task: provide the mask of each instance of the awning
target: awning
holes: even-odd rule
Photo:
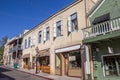
[[[23,58],[30,58],[30,54],[26,54],[21,57]]]
[[[55,53],[67,52],[80,49],[80,45],[74,45],[76,46],[72,46],[64,48],[57,49],[56,48]]]
[[[50,49],[48,48],[49,49],[40,50],[37,56],[43,57],[44,56],[50,56]]]
[[[102,22],[110,20],[110,13],[105,14],[98,17],[96,17],[92,23],[94,25],[95,25]]]

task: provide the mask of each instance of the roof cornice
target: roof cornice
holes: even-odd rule
[[[65,7],[54,14],[44,20],[37,25],[32,28],[32,29],[25,33],[23,37],[27,35],[31,32],[36,29],[40,26],[44,24],[52,19],[58,15],[64,12],[75,5],[81,2],[82,1],[84,0],[75,0],[74,2]]]
[[[96,9],[101,3],[103,0],[98,0],[97,2],[89,12],[87,15],[88,18]]]

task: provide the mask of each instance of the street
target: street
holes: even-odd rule
[[[2,66],[0,66],[0,80],[48,80],[48,79],[41,77],[36,76],[26,73],[16,70],[6,67]]]

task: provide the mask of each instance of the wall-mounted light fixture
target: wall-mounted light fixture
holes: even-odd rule
[[[100,51],[99,48],[96,48],[96,52],[99,52]]]
[[[108,47],[108,53],[113,53],[113,48],[109,46]]]

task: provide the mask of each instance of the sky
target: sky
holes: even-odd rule
[[[5,36],[9,36],[7,37],[11,38],[17,35],[21,32],[25,30],[26,29],[30,29],[32,28],[50,16],[63,8],[71,3],[75,1],[76,0],[0,0],[0,39],[4,37]]]

